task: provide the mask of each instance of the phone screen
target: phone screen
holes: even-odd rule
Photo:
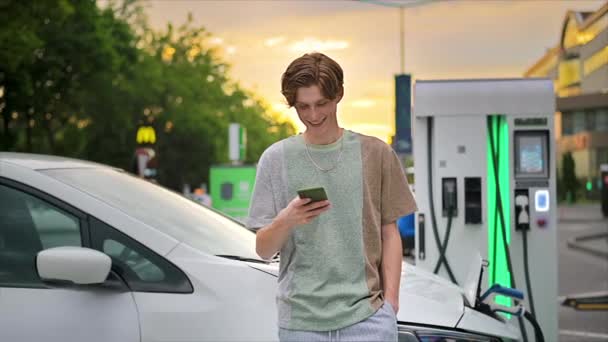
[[[303,189],[297,191],[299,196],[302,198],[310,198],[313,202],[327,200],[328,198],[324,188],[320,187],[315,188]]]

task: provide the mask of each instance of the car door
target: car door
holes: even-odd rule
[[[112,272],[104,285],[78,286],[44,282],[39,278],[36,268],[36,256],[39,251],[53,247],[68,246],[87,246],[89,240],[87,216],[55,198],[10,180],[0,178],[0,341],[62,341],[140,341],[137,310],[132,295],[116,273]]]
[[[193,287],[189,279],[183,271],[164,257],[156,253],[138,241],[130,237],[119,230],[91,216],[90,221],[92,247],[112,257],[112,267],[127,284],[131,290],[138,307],[142,341],[166,341],[189,340],[193,337],[189,333],[195,327],[189,327],[186,318],[190,316]],[[205,339],[204,336],[197,336],[196,339]],[[161,318],[151,321],[150,317]]]

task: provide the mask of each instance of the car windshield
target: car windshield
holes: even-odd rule
[[[65,183],[81,190],[117,208],[136,219],[169,235],[197,249],[214,255],[237,256],[246,259],[260,259],[255,250],[255,234],[240,224],[179,194],[162,187],[120,171],[107,168],[89,169],[53,169],[41,171],[46,174]]]

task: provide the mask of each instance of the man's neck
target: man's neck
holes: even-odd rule
[[[308,130],[304,132],[303,136],[306,143],[316,145],[327,145],[333,143],[337,141],[342,137],[344,128],[336,127],[338,128],[330,133],[324,134],[320,136],[315,136],[311,134]]]

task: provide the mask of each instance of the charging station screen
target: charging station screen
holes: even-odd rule
[[[524,132],[515,135],[516,145],[516,175],[520,177],[548,177],[548,164],[546,140],[547,135],[543,132]]]
[[[525,173],[539,173],[543,172],[544,168],[542,141],[539,137],[522,137],[520,140],[520,172]]]

